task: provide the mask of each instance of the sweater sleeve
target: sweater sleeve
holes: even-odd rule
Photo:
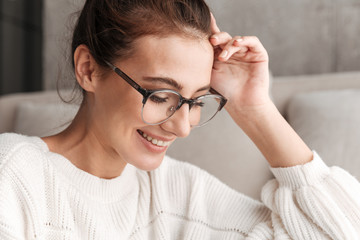
[[[297,166],[286,168],[273,168],[271,169],[276,178],[265,185],[262,191],[262,201],[272,212],[271,218],[274,235],[287,235],[288,238],[295,239],[360,239],[360,185],[358,181],[347,172],[340,168],[336,167],[328,168],[318,155],[314,151],[314,159],[310,162],[304,165]]]
[[[22,202],[19,198],[16,189],[12,186],[14,186],[13,181],[7,176],[8,172],[0,172],[0,239],[5,240],[25,239],[26,223],[27,218],[23,209],[25,207]]]
[[[25,210],[29,207],[22,197],[21,187],[22,183],[19,179],[18,173],[14,167],[13,160],[15,154],[22,145],[24,141],[24,137],[16,134],[0,134],[0,240],[8,240],[33,239],[25,236],[25,232],[27,231],[28,217]]]

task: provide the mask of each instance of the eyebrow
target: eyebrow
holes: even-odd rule
[[[179,91],[183,89],[183,86],[174,80],[175,79],[164,77],[143,77],[143,80],[150,82],[157,82],[164,83],[175,88],[175,89]],[[208,85],[201,88],[196,91],[197,92],[208,90],[210,89],[210,85]]]
[[[177,82],[173,79],[165,77],[143,77],[143,81],[144,80],[148,82],[157,82],[164,83],[175,88],[175,89],[179,91],[183,89],[183,86]]]

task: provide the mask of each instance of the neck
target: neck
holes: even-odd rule
[[[107,146],[105,140],[97,129],[94,123],[88,120],[91,119],[85,105],[82,104],[76,116],[68,128],[56,135],[43,138],[43,139],[51,151],[63,155],[77,167],[82,170],[101,178],[110,179],[119,176],[122,172],[126,165],[126,163],[111,146]]]

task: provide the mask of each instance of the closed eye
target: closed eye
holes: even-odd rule
[[[202,107],[206,104],[205,103],[201,101],[197,101],[193,103],[193,107]]]
[[[168,101],[168,97],[165,97],[163,98],[156,95],[151,95],[149,99],[153,102],[156,103],[164,103]]]

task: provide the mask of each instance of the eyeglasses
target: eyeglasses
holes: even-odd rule
[[[189,106],[189,118],[191,127],[197,127],[202,126],[208,122],[223,108],[227,101],[227,99],[220,94],[215,89],[210,88],[209,93],[192,99],[185,98],[175,91],[169,89],[149,90],[143,88],[117,67],[110,63],[106,62],[108,66],[112,68],[115,72],[118,75],[129,84],[143,96],[142,105],[143,103],[141,114],[143,122],[149,125],[158,125],[168,120],[186,102]]]

